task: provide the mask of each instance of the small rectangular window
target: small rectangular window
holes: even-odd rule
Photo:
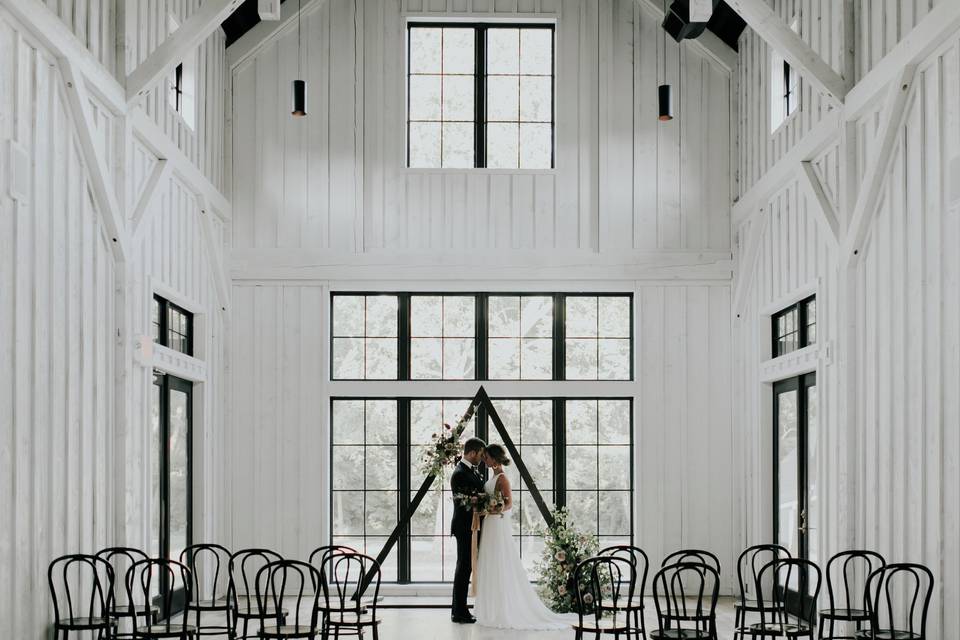
[[[800,84],[799,73],[784,58],[777,50],[771,47],[770,84],[770,94],[771,102],[770,117],[771,133],[779,128],[788,117],[798,109],[800,98]],[[790,27],[794,32],[799,34],[799,19],[795,17],[790,23]]]
[[[193,314],[179,306],[156,294],[153,299],[152,316],[153,336],[155,341],[159,344],[188,355],[193,355]]]
[[[332,371],[334,379],[390,379],[398,379],[398,297],[394,295],[345,295],[338,294],[333,296],[332,351]]]
[[[547,169],[553,167],[554,93],[554,27],[550,24],[509,25],[505,24],[409,23],[408,28],[408,56],[407,163],[412,168],[466,168]]]
[[[601,296],[567,296],[565,310],[565,338],[566,380],[631,380],[631,336],[632,314],[631,297],[622,295],[605,295]]]
[[[476,296],[413,295],[410,302],[411,308],[410,332],[411,338],[410,379],[475,379],[476,325]]]
[[[772,332],[773,338],[772,357],[778,357],[816,343],[816,297],[809,297],[780,311],[772,317]]]

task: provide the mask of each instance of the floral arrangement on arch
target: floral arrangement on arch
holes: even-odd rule
[[[545,536],[545,546],[541,559],[537,562],[535,567],[539,576],[539,592],[546,605],[558,613],[576,612],[576,598],[575,569],[581,561],[597,554],[599,547],[596,537],[580,532],[570,521],[569,511],[563,507],[553,511],[553,524],[545,529],[541,528],[540,532]],[[588,576],[581,588],[585,591],[591,590]]]
[[[467,411],[454,427],[444,423],[444,429],[440,432],[432,435],[430,445],[423,454],[420,461],[420,469],[426,476],[442,476],[444,468],[454,464],[462,457],[463,447],[460,438],[467,425],[474,415],[475,407],[471,404]]]

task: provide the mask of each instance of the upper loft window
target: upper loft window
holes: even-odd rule
[[[816,343],[817,339],[816,330],[816,299],[814,295],[780,311],[772,317],[772,332],[773,336],[772,357],[778,357]]]
[[[177,112],[185,123],[191,130],[195,128],[196,120],[196,66],[193,54],[188,56],[176,66],[168,79],[168,102],[171,108]],[[179,21],[172,15],[168,15],[168,37],[174,33],[180,26]]]
[[[772,49],[771,64],[771,133],[779,128],[786,120],[792,114],[796,111],[799,105],[800,95],[799,73],[777,51]],[[798,18],[794,18],[790,25],[794,32],[799,33],[799,23]]]
[[[554,26],[550,24],[528,24],[408,23],[408,76],[407,165],[413,168],[468,168],[549,169],[554,167]]]
[[[154,295],[152,310],[152,324],[154,341],[161,345],[188,355],[193,355],[193,314],[179,306],[158,295]]]

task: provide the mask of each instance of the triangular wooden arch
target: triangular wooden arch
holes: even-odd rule
[[[481,386],[468,407],[457,435],[459,439],[465,426],[480,406],[484,408],[518,470],[527,490],[536,503],[537,507],[549,527],[553,525],[553,516],[522,459],[485,389]],[[436,479],[434,474],[425,478],[415,496],[400,516],[398,522],[376,559],[381,566],[389,554]],[[362,594],[373,577],[375,570],[371,570],[364,578],[357,593]]]

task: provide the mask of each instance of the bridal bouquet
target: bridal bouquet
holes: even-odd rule
[[[542,557],[536,564],[540,585],[540,594],[544,601],[554,612],[563,613],[576,611],[576,597],[575,568],[581,561],[596,554],[599,547],[596,537],[582,533],[569,521],[569,513],[565,507],[553,511],[554,523],[544,532],[545,538],[545,545]],[[586,584],[580,585],[584,592],[589,592],[592,588],[587,577]]]
[[[482,515],[492,515],[501,513],[505,503],[501,492],[497,491],[492,495],[484,493],[474,495],[462,494],[455,494],[454,499],[456,503],[469,509],[472,509]]]

